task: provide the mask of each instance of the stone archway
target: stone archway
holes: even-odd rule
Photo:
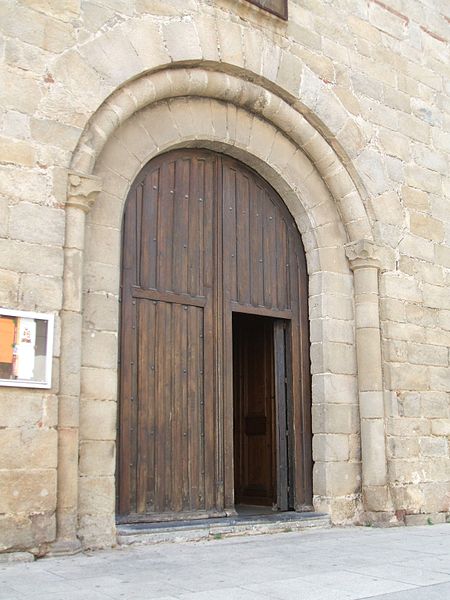
[[[369,409],[361,414],[367,437],[365,484],[367,489],[380,489],[372,510],[386,510],[386,475],[380,379],[381,361],[379,337],[377,259],[364,206],[350,176],[326,142],[299,113],[274,94],[257,85],[223,73],[183,69],[150,75],[129,84],[98,111],[81,141],[73,159],[69,191],[65,280],[69,297],[75,295],[78,299],[63,313],[63,337],[81,340],[80,262],[84,264],[84,322],[81,369],[71,379],[81,381],[81,428],[79,501],[60,502],[60,522],[71,523],[68,512],[79,514],[79,531],[86,543],[106,544],[114,534],[114,430],[110,426],[105,433],[94,431],[90,418],[101,413],[105,423],[115,423],[116,407],[117,310],[120,221],[124,199],[137,172],[149,159],[169,149],[188,145],[209,148],[233,155],[258,171],[282,196],[302,234],[311,279],[310,294],[312,340],[313,408],[316,412],[314,488],[316,507],[340,514],[337,519],[354,514],[360,488],[360,462],[350,456],[349,437],[359,435],[353,308],[353,285],[344,247],[349,244],[350,258],[357,268],[357,306],[370,304],[370,316],[356,321],[358,346],[370,350],[364,358],[358,353],[359,403]],[[79,209],[81,197],[85,207],[102,182],[103,188],[89,216],[84,260],[84,241],[73,232],[84,231],[84,218]],[[347,414],[345,431],[333,431],[335,404]],[[62,357],[62,371],[67,368],[68,357]],[[107,390],[97,384],[100,375]],[[337,447],[348,444],[343,453]],[[336,402],[330,404],[330,392]],[[89,460],[88,455],[103,459]]]

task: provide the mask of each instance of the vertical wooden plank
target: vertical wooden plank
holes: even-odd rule
[[[215,182],[217,177],[217,160],[208,160],[205,164],[204,200],[203,204],[204,218],[203,224],[204,238],[203,261],[204,267],[203,276],[204,288],[207,301],[204,311],[203,334],[204,338],[204,351],[199,370],[199,375],[203,380],[204,422],[203,430],[199,434],[203,448],[204,466],[204,501],[206,510],[213,510],[215,506],[216,457],[216,438],[215,423],[217,396],[216,391],[217,386],[215,368],[217,358],[215,338],[216,333],[215,322],[217,318],[215,302],[215,288],[217,280],[215,269],[217,258],[213,232],[216,225],[215,211],[217,202]]]
[[[223,383],[223,445],[220,450],[223,454],[223,483],[224,507],[229,511],[234,510],[234,462],[233,439],[233,372],[232,368],[233,362],[232,327],[232,313],[229,304],[224,301],[223,306],[223,325],[222,340],[223,354],[223,362],[219,365],[221,368],[221,376]]]
[[[188,307],[187,314],[186,355],[187,383],[187,403],[186,420],[185,424],[187,435],[187,452],[186,450],[187,464],[188,494],[185,500],[185,510],[198,510],[200,489],[199,483],[200,467],[200,458],[201,450],[197,433],[201,429],[200,414],[200,400],[198,387],[199,375],[199,366],[198,362],[199,354],[198,350],[201,343],[199,327],[199,309],[194,307]]]
[[[285,358],[286,380],[286,413],[288,434],[287,439],[288,467],[288,508],[294,510],[296,506],[296,480],[297,476],[296,469],[296,463],[295,446],[296,442],[295,435],[295,417],[296,403],[293,393],[293,369],[292,336],[295,335],[293,322],[288,320],[285,324]],[[311,477],[312,475],[312,464],[311,466]]]
[[[277,274],[276,271],[275,244],[275,229],[276,225],[275,214],[275,210],[270,198],[266,192],[264,199],[264,228],[263,232],[264,248],[264,305],[269,308],[273,307],[276,300]]]
[[[259,306],[264,304],[263,284],[264,277],[263,264],[263,218],[261,212],[261,198],[264,193],[261,187],[252,180],[250,188],[250,223],[249,227],[250,245],[250,275],[251,303],[255,306]]]
[[[236,201],[236,173],[235,169],[231,167],[228,161],[223,160],[223,180],[221,197],[218,201],[223,206],[222,215],[223,241],[223,258],[224,298],[225,302],[233,301],[237,301],[238,297],[237,288],[237,237],[236,230],[237,226]]]
[[[164,368],[165,372],[164,393],[162,400],[164,407],[164,428],[165,434],[164,438],[165,450],[164,479],[164,512],[172,512],[172,496],[171,498],[172,482],[173,450],[172,446],[174,387],[173,352],[174,350],[173,319],[174,304],[169,304],[161,303],[166,315],[166,327],[164,341]]]
[[[230,431],[229,420],[229,406],[226,402],[225,389],[228,379],[224,374],[224,368],[226,356],[224,353],[226,342],[224,338],[224,296],[223,273],[223,230],[222,219],[223,159],[218,155],[215,162],[216,174],[216,179],[214,183],[214,195],[216,200],[214,208],[214,221],[213,232],[215,265],[216,267],[214,293],[214,308],[216,316],[214,326],[214,354],[215,358],[214,367],[215,386],[214,393],[214,422],[215,442],[214,456],[215,460],[215,509],[223,512],[225,501],[224,491],[226,471],[232,461],[229,457],[231,447],[226,443]]]
[[[173,219],[173,237],[172,260],[172,285],[170,289],[176,292],[185,293],[188,291],[188,236],[190,181],[190,159],[182,157],[175,161],[175,173]]]
[[[248,304],[250,301],[250,240],[251,236],[249,218],[249,180],[247,174],[239,171],[236,174],[236,226],[237,248],[237,277],[238,299],[239,303]]]
[[[135,340],[132,328],[135,306],[132,302],[131,288],[135,280],[136,248],[134,241],[136,222],[136,211],[135,192],[133,188],[128,198],[124,215],[122,264],[121,331],[120,372],[120,394],[121,398],[119,416],[120,433],[119,438],[119,482],[118,509],[120,514],[126,514],[130,512],[132,507],[131,484],[132,475],[131,466],[133,457],[132,452],[132,438],[131,434],[133,403],[133,368],[132,359]]]
[[[192,239],[192,243],[196,249],[196,261],[197,278],[196,293],[200,296],[206,296],[204,275],[205,265],[203,251],[207,244],[204,236],[205,210],[204,208],[206,200],[206,189],[205,185],[206,179],[206,159],[196,160],[197,194],[197,198],[193,192],[193,203],[198,199],[197,209],[193,211],[193,215],[192,219],[195,224],[193,228],[196,234]],[[209,261],[212,262],[212,256]]]
[[[161,181],[159,197],[159,204],[158,225],[159,229],[158,244],[158,273],[157,288],[160,290],[172,290],[172,263],[173,241],[173,220],[174,206],[175,184],[175,162],[172,160],[162,163],[161,170]]]
[[[156,273],[158,260],[157,256],[158,234],[158,206],[159,184],[159,169],[157,168],[146,175],[144,180],[143,187],[142,220],[140,229],[141,233],[140,254],[139,260],[140,262],[140,284],[143,288],[152,289],[156,289],[157,281],[157,277]]]
[[[135,195],[136,209],[135,236],[135,242],[136,249],[135,253],[136,259],[134,266],[135,274],[134,279],[135,285],[140,285],[141,277],[141,262],[140,258],[142,254],[141,246],[142,240],[142,233],[141,229],[143,206],[143,183],[136,186]]]
[[[301,400],[300,404],[302,415],[302,442],[303,440],[302,452],[304,503],[307,506],[312,506],[313,499],[312,478],[312,469],[313,465],[312,456],[312,420],[310,400],[311,398],[311,379],[309,353],[310,336],[309,332],[308,287],[306,259],[298,240],[296,245],[298,282],[299,312],[298,333],[299,341],[300,385],[300,396]]]
[[[276,290],[277,294],[276,299],[276,304],[277,308],[284,309],[289,307],[288,298],[288,247],[286,225],[283,217],[278,213],[276,216],[276,249],[275,253],[276,261]]]
[[[287,430],[286,384],[287,378],[285,356],[285,325],[282,320],[276,319],[273,324],[274,332],[274,352],[275,386],[276,424],[277,422],[276,435],[277,473],[277,504],[279,509],[284,511],[288,509],[288,473]]]
[[[202,222],[199,217],[199,205],[203,203],[203,198],[202,171],[203,161],[200,161],[193,157],[190,163],[190,170],[187,212],[188,225],[187,238],[187,285],[186,292],[192,295],[197,296],[202,295],[203,291],[200,286],[200,260],[201,248],[203,241],[200,237],[200,232],[202,229]]]
[[[138,338],[137,382],[138,415],[136,436],[138,449],[136,457],[137,467],[136,498],[136,512],[146,512],[147,504],[147,489],[148,467],[149,456],[148,449],[148,416],[150,384],[149,377],[149,367],[148,362],[151,340],[148,335],[149,333],[148,323],[150,315],[147,310],[149,302],[145,300],[139,300],[137,306]]]
[[[301,363],[299,325],[299,298],[298,294],[299,284],[297,266],[297,259],[295,249],[295,242],[291,236],[290,245],[290,257],[289,262],[291,266],[290,272],[291,298],[292,314],[290,343],[291,351],[292,385],[292,398],[301,400],[294,403],[293,416],[293,427],[295,475],[295,508],[300,508],[305,504],[305,492],[304,485],[305,475],[303,461],[303,437],[304,439],[301,377]]]
[[[169,488],[170,498],[170,505],[166,506],[167,511],[181,512],[182,508],[183,462],[183,445],[182,441],[183,435],[183,368],[182,347],[183,343],[182,334],[182,319],[183,307],[178,304],[170,304],[172,326],[171,333],[168,337],[170,341],[167,354],[170,362],[166,363],[170,371],[170,377],[173,382],[166,402],[170,408],[170,413],[167,418],[167,423],[170,433],[170,447],[166,446],[166,452],[171,454],[170,459],[166,463],[170,480]]]
[[[166,323],[165,306],[161,303],[155,303],[156,321],[155,326],[158,343],[156,345],[155,358],[156,397],[155,398],[155,421],[156,425],[155,430],[155,510],[158,514],[164,511],[165,501],[165,470],[166,454],[165,437],[166,433],[165,424],[165,381],[166,377],[165,362]]]
[[[180,306],[181,331],[178,343],[181,356],[181,388],[178,401],[181,403],[182,411],[181,449],[182,455],[179,461],[181,470],[180,485],[181,504],[182,510],[189,510],[190,506],[190,490],[189,463],[189,379],[191,375],[188,370],[188,330],[189,306]]]

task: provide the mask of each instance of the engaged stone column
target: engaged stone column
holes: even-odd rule
[[[51,554],[65,554],[77,552],[81,547],[77,534],[78,500],[79,413],[81,358],[83,257],[84,249],[86,215],[92,206],[101,188],[101,180],[96,177],[69,172],[66,212],[63,287],[63,307],[61,313],[61,344],[58,421],[57,511],[56,515],[57,533],[56,542],[52,545]]]
[[[356,325],[356,341],[359,400],[361,428],[362,474],[362,486],[363,502],[366,512],[391,512],[392,508],[389,495],[386,450],[382,368],[378,272],[380,268],[380,247],[367,239],[346,245],[346,254],[354,274]]]

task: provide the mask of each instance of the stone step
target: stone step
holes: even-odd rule
[[[239,516],[174,522],[156,523],[122,524],[117,526],[118,541],[119,545],[142,544],[153,544],[165,542],[177,542],[196,541],[246,535],[256,535],[299,531],[312,528],[325,528],[331,526],[329,516],[323,513],[307,512],[288,512],[272,515]]]

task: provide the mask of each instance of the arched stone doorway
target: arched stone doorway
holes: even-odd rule
[[[314,449],[313,499],[315,509],[329,513],[337,524],[354,518],[362,493],[369,510],[385,511],[386,475],[381,380],[377,272],[381,250],[371,241],[372,235],[364,204],[342,161],[313,126],[293,107],[286,104],[280,96],[257,84],[221,72],[198,69],[175,68],[167,72],[148,73],[118,89],[94,115],[73,156],[68,189],[64,278],[69,298],[61,315],[62,340],[69,340],[61,357],[61,374],[68,374],[61,395],[80,403],[80,424],[59,439],[61,467],[58,477],[58,535],[62,544],[78,535],[85,545],[110,544],[115,538],[117,367],[121,227],[124,201],[138,173],[154,157],[179,147],[200,147],[227,154],[252,167],[281,195],[301,234],[308,264]],[[363,474],[358,454],[334,454],[334,441],[343,440],[349,449],[352,439],[359,440],[358,402],[376,404],[376,410],[361,412],[361,425],[371,432],[371,444],[362,445]],[[371,320],[354,322],[353,302],[357,312],[364,303],[370,304]],[[70,411],[62,415],[61,423],[73,428]],[[68,485],[73,470],[79,473],[78,485]],[[360,293],[355,294],[350,266],[355,269],[354,279]],[[95,457],[92,468],[86,469],[87,457]],[[80,466],[68,459],[80,453]],[[82,355],[76,364],[73,349],[78,349]],[[79,400],[75,398],[75,390],[82,388]],[[94,417],[101,415],[102,428]]]
[[[202,149],[176,150],[155,158],[140,171],[128,194],[123,223],[121,309],[118,511],[121,521],[159,520],[231,514],[238,503],[298,510],[312,505],[311,420],[306,261],[301,239],[294,220],[275,191],[259,175],[232,158]]]

